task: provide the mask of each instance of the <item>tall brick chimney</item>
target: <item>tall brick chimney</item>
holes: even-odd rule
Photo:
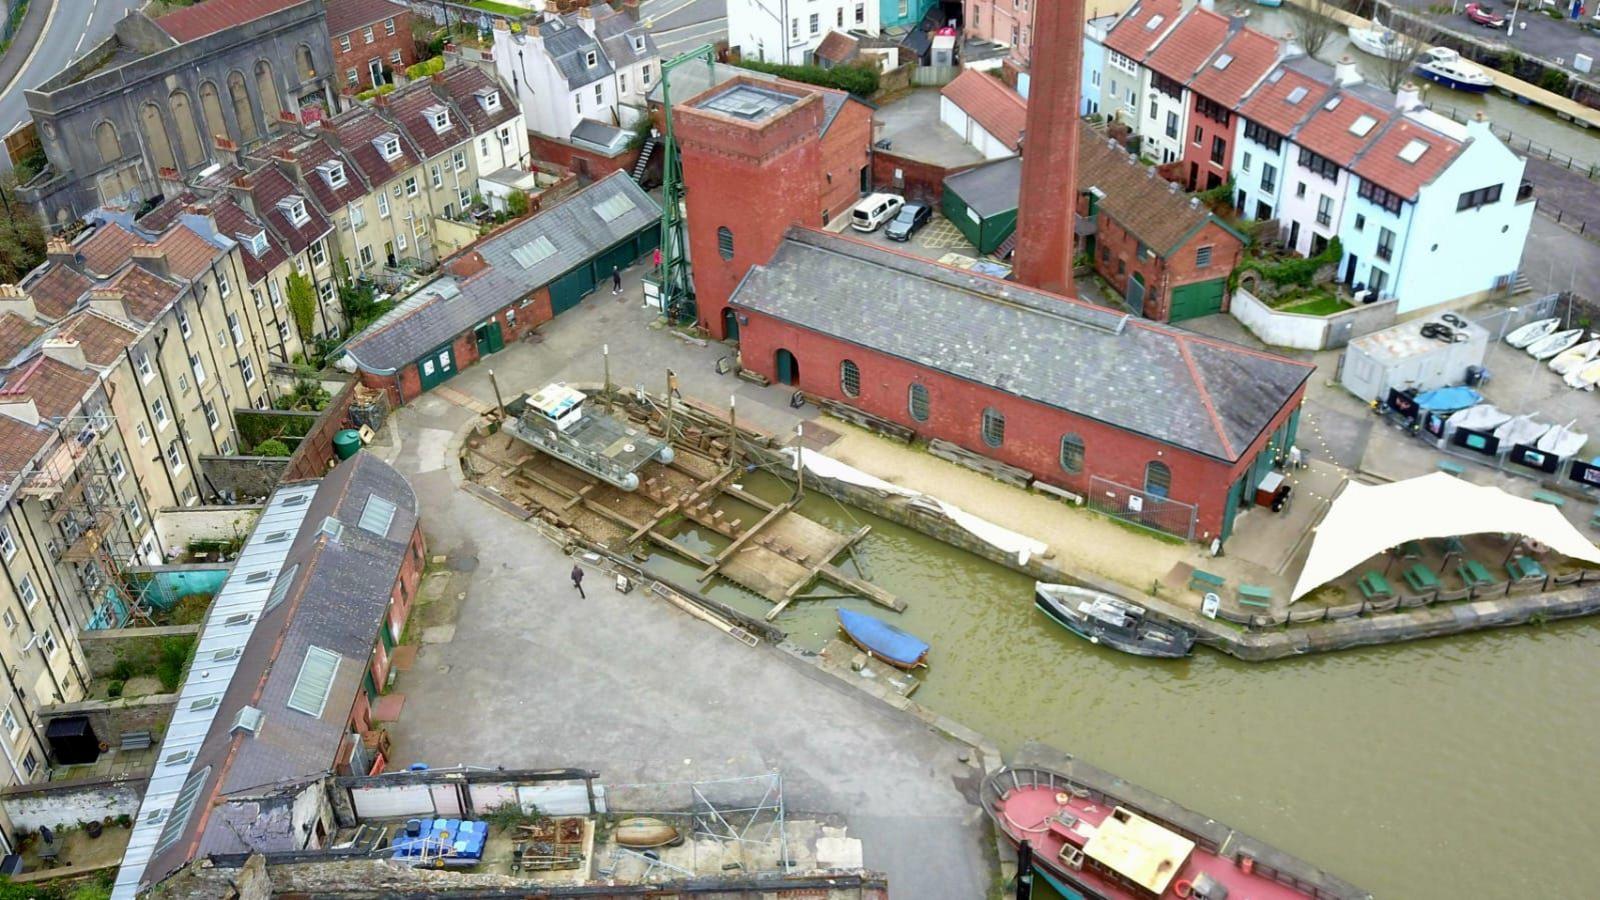
[[[1018,215],[1014,278],[1022,284],[1057,293],[1071,293],[1074,226],[1076,217],[1079,86],[1083,40],[1083,0],[1056,0],[1035,6],[1034,46],[1051,52],[1035,53],[1030,71],[1030,88],[1022,155],[1021,202]]]

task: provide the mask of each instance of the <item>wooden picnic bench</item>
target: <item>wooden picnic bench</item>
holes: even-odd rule
[[[1460,477],[1464,476],[1466,470],[1464,466],[1456,462],[1449,460],[1442,460],[1437,463],[1437,468],[1441,471],[1456,477]]]
[[[153,743],[153,734],[149,731],[132,731],[130,732],[122,732],[120,736],[119,750],[127,751],[148,749]]]
[[[1435,573],[1427,567],[1419,563],[1411,566],[1404,574],[1404,579],[1413,590],[1420,592],[1432,590],[1436,590],[1440,587],[1440,583]]]
[[[1423,549],[1421,543],[1416,540],[1411,540],[1403,543],[1393,550],[1397,556],[1404,560],[1411,560],[1420,559],[1423,554]]]
[[[1565,498],[1551,492],[1541,490],[1534,492],[1531,496],[1535,501],[1552,505],[1558,508],[1563,508],[1567,502]]]
[[[1456,536],[1437,539],[1436,543],[1443,553],[1463,554],[1465,550],[1464,544],[1460,538]]]
[[[1270,602],[1272,598],[1272,593],[1270,588],[1262,586],[1246,584],[1239,584],[1237,591],[1237,600],[1241,605],[1262,608],[1270,608]]]
[[[1530,557],[1518,557],[1508,561],[1505,567],[1509,577],[1514,581],[1541,580],[1546,577],[1546,572],[1536,560]]]
[[[1189,588],[1203,592],[1220,591],[1225,585],[1225,578],[1199,569],[1194,569],[1191,573]]]
[[[1370,570],[1361,576],[1358,582],[1358,587],[1364,597],[1369,600],[1377,598],[1388,598],[1393,596],[1393,589],[1382,573],[1375,570]]]
[[[1495,583],[1495,579],[1486,567],[1477,561],[1470,559],[1465,559],[1457,566],[1457,572],[1467,585],[1473,587],[1487,585]]]

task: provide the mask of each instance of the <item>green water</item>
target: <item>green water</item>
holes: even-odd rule
[[[1383,897],[1421,900],[1464,897],[1580,898],[1600,894],[1590,857],[1600,837],[1600,782],[1595,777],[1600,689],[1592,664],[1600,650],[1600,625],[1582,622],[1495,632],[1260,664],[1245,664],[1203,648],[1190,660],[1166,663],[1130,658],[1076,639],[1035,611],[1029,579],[824,497],[812,496],[800,511],[845,532],[866,523],[873,529],[859,549],[873,580],[906,600],[909,609],[898,616],[867,603],[849,605],[888,618],[931,643],[930,665],[915,700],[993,738],[1006,752],[1027,739],[1041,739],[1299,855]],[[818,649],[835,633],[834,601],[793,604],[777,621],[797,643]],[[769,603],[721,582],[708,593],[755,615],[765,615]],[[697,568],[657,556],[650,567],[691,584]],[[743,485],[770,500],[787,495],[784,486],[759,474]],[[727,543],[690,527],[682,535],[711,552]]]

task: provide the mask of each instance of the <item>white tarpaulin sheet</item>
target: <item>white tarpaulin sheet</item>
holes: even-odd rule
[[[1511,495],[1497,488],[1478,485],[1443,473],[1432,474],[1376,487],[1349,481],[1316,528],[1308,559],[1297,581],[1291,599],[1296,599],[1349,571],[1375,555],[1412,540],[1492,533],[1511,533],[1532,539],[1569,558],[1600,562],[1600,550],[1586,538],[1552,505]]]

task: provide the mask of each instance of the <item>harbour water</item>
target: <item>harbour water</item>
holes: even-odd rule
[[[1600,707],[1600,680],[1592,676],[1600,647],[1600,623],[1577,622],[1330,654],[1267,664],[1245,664],[1206,649],[1177,664],[1134,659],[1074,638],[1033,609],[1028,578],[817,494],[802,503],[801,512],[845,532],[872,525],[859,550],[869,576],[908,602],[905,614],[844,601],[918,634],[934,647],[915,700],[991,737],[1007,752],[1027,739],[1041,739],[1314,862],[1382,897],[1434,900],[1463,897],[1590,898],[1600,884],[1589,858],[1600,837],[1600,780],[1593,778],[1600,728],[1589,713]],[[798,644],[818,649],[835,634],[837,600],[793,604],[777,620]],[[771,605],[723,582],[708,592],[754,615],[765,615]],[[690,585],[698,568],[657,556],[649,567]],[[759,472],[742,483],[769,500],[787,496],[787,487]],[[714,549],[724,539],[686,533]]]

